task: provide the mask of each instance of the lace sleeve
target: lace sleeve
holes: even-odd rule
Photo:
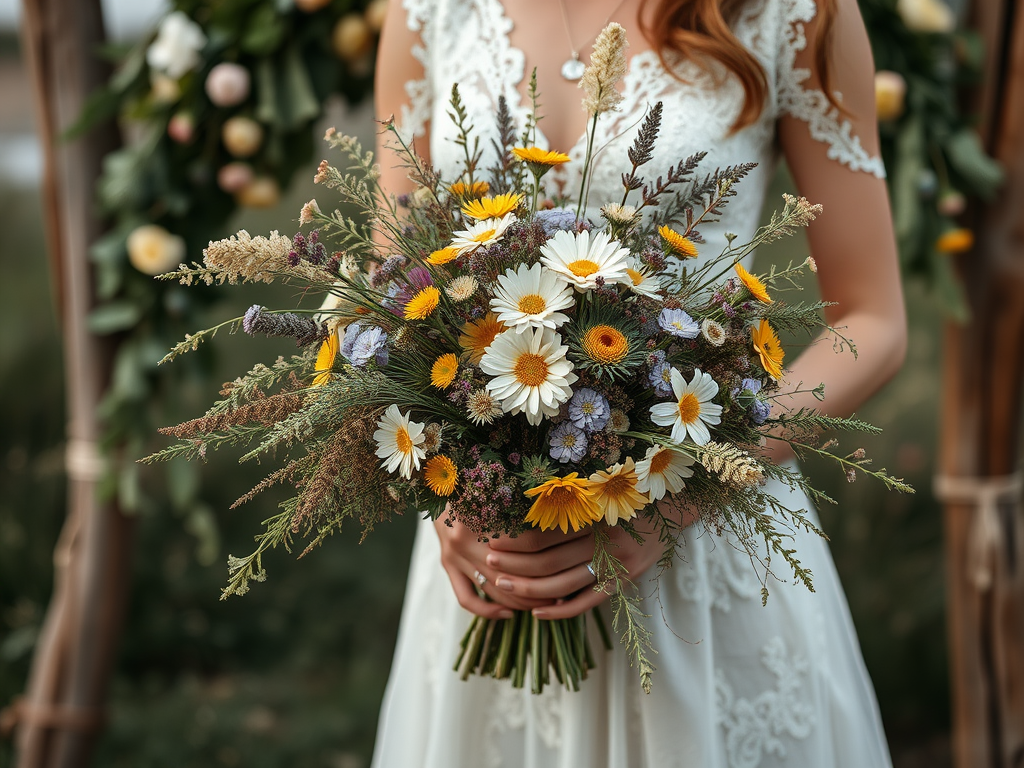
[[[886,174],[881,157],[869,154],[863,147],[850,122],[831,104],[822,90],[811,87],[812,71],[800,65],[801,53],[808,47],[804,26],[816,16],[817,8],[815,0],[781,0],[783,28],[781,36],[777,75],[778,116],[789,115],[807,123],[811,138],[828,146],[827,156],[847,166],[852,170],[870,173],[879,178],[884,178]],[[841,91],[836,95],[841,99]]]
[[[430,122],[433,98],[432,79],[432,71],[429,42],[433,27],[432,20],[437,0],[402,0],[402,5],[407,14],[407,27],[410,32],[419,33],[421,42],[412,48],[412,55],[423,66],[423,78],[406,81],[404,88],[407,96],[407,103],[401,106],[401,113],[398,123],[398,128],[405,141],[424,136],[427,123]]]

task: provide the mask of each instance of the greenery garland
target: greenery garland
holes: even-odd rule
[[[103,408],[107,447],[124,455],[124,461],[110,473],[105,489],[128,511],[144,506],[134,461],[165,417],[152,416],[153,406],[196,368],[181,365],[169,376],[155,369],[167,348],[202,324],[197,313],[216,298],[216,291],[188,295],[180,286],[152,280],[150,276],[171,270],[225,232],[227,221],[239,206],[260,207],[276,204],[281,189],[312,156],[312,128],[329,96],[336,93],[355,104],[371,92],[374,52],[388,0],[176,0],[155,33],[133,47],[109,51],[117,66],[111,81],[90,100],[77,131],[116,116],[134,140],[106,158],[97,196],[100,211],[114,222],[110,232],[93,246],[98,304],[90,319],[93,332],[120,336],[112,381]],[[955,224],[968,195],[990,199],[1003,179],[999,166],[985,154],[978,137],[958,105],[958,89],[980,78],[983,45],[976,34],[956,28],[953,13],[942,0],[859,0],[877,64],[876,95],[902,265],[906,276],[925,277],[949,312],[962,318],[967,312],[948,254],[969,248],[973,237]],[[170,502],[206,544],[206,557],[216,557],[211,512],[195,500],[195,465],[178,462],[168,465]],[[191,365],[205,365],[201,355]]]
[[[229,218],[239,207],[268,207],[277,204],[281,189],[313,156],[313,127],[332,93],[354,104],[371,94],[376,41],[386,10],[386,0],[176,0],[155,31],[133,47],[108,51],[117,66],[108,84],[91,98],[75,132],[115,117],[131,140],[105,158],[97,193],[98,211],[113,222],[109,233],[92,246],[98,300],[89,320],[93,332],[119,336],[112,378],[102,408],[106,447],[121,463],[112,467],[102,490],[109,496],[116,495],[124,511],[134,511],[156,503],[143,497],[135,461],[166,416],[154,412],[196,368],[157,373],[157,365],[167,348],[200,324],[199,312],[219,295],[214,289],[200,297],[151,277],[174,268],[223,233]],[[215,528],[209,510],[195,499],[198,480],[193,469],[178,466],[165,488],[171,504],[201,541],[204,560],[216,556]],[[198,369],[208,375],[209,361],[197,360]]]
[[[967,317],[967,306],[950,257],[973,247],[973,233],[956,224],[970,197],[992,200],[1003,180],[1003,169],[986,153],[970,115],[964,114],[959,102],[964,87],[977,84],[983,74],[984,42],[976,32],[957,28],[954,12],[943,0],[859,0],[871,41],[876,67],[876,96],[884,161],[888,172],[888,181],[901,264],[905,277],[924,278],[945,310],[960,321]]]

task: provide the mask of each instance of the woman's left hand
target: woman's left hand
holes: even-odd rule
[[[608,598],[608,593],[594,590],[595,578],[587,567],[593,558],[595,546],[593,530],[588,528],[585,532],[564,534],[559,530],[541,531],[531,530],[513,539],[504,537],[490,541],[491,552],[486,556],[486,563],[497,573],[494,585],[517,597],[535,599],[556,599],[558,603],[533,609],[534,617],[546,619],[561,619],[574,617],[598,605]],[[642,534],[646,541],[641,545],[617,525],[608,528],[610,552],[620,560],[631,578],[635,579],[660,559],[664,548],[654,534]]]

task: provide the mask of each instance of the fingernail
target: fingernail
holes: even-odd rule
[[[499,618],[504,619],[509,619],[513,618],[514,613],[510,610],[503,610],[498,613]]]
[[[547,618],[547,612],[541,609],[535,609],[531,612],[534,618],[543,619]]]
[[[496,580],[496,585],[500,588],[507,591],[513,591],[514,584],[509,578],[501,577]]]
[[[491,553],[486,556],[486,564],[492,567],[497,567],[498,563],[498,555]]]

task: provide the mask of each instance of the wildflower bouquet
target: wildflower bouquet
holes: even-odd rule
[[[622,198],[588,219],[588,151],[579,198],[546,202],[540,180],[568,156],[535,147],[536,106],[520,130],[502,102],[497,111],[498,161],[487,170],[455,87],[450,108],[466,158],[458,178],[442,179],[415,154],[390,121],[385,124],[418,190],[396,200],[379,188],[377,166],[356,140],[328,131],[327,142],[346,157],[342,170],[322,162],[315,178],[357,211],[356,217],[324,212],[311,200],[299,219],[317,228],[293,238],[237,236],[209,245],[204,261],[165,276],[188,284],[287,280],[328,297],[318,309],[278,311],[255,305],[242,317],[186,338],[165,359],[195,348],[222,328],[295,339],[305,351],[234,380],[204,417],[164,430],[181,441],[148,459],[197,458],[222,445],[249,444],[243,460],[276,451],[288,459],[236,504],[280,482],[298,489],[268,521],[252,555],[229,559],[230,579],[223,595],[240,594],[265,577],[262,554],[302,533],[312,538],[306,552],[354,517],[366,528],[405,510],[468,526],[482,537],[515,536],[530,528],[595,531],[594,587],[610,593],[615,626],[649,690],[653,668],[638,598],[609,541],[609,526],[652,531],[670,566],[685,512],[713,531],[727,532],[759,559],[781,556],[809,588],[812,579],[787,543],[793,529],[816,530],[804,511],[787,509],[764,488],[774,478],[827,501],[801,477],[763,457],[758,448],[767,435],[909,491],[903,483],[869,467],[861,454],[842,456],[815,441],[823,429],[873,430],[869,425],[808,410],[773,409],[784,360],[776,329],[818,331],[820,304],[789,304],[774,298],[810,261],[758,277],[740,263],[755,248],[810,222],[820,208],[792,196],[748,244],[731,241],[722,254],[698,261],[701,223],[718,218],[752,166],[740,165],[698,175],[702,154],[682,160],[652,183],[641,175],[658,137],[662,105],[651,108],[628,155]],[[522,611],[510,620],[472,619],[455,665],[462,675],[487,674],[539,692],[552,676],[572,690],[595,664],[584,617],[549,622]],[[624,68],[622,29],[613,23],[601,34],[584,79],[591,140],[598,115],[616,107],[615,80]],[[609,634],[595,611],[599,632],[608,644]]]

